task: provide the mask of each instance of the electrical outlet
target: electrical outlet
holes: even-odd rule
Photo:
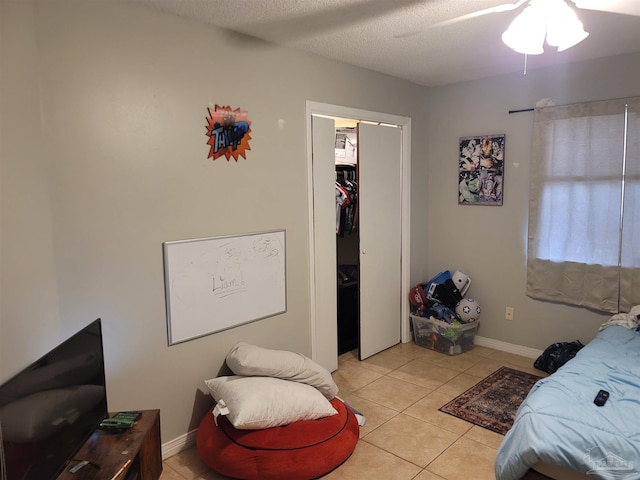
[[[514,319],[514,308],[512,307],[506,307],[505,310],[505,319],[511,321]]]

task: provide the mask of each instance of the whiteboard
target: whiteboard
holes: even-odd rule
[[[167,242],[163,243],[164,274],[167,321],[168,343],[172,345],[286,312],[286,271],[285,230],[268,232]]]

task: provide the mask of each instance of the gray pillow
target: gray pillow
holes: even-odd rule
[[[246,343],[241,341],[233,347],[226,358],[226,362],[229,367],[236,375],[247,376],[262,376],[273,377],[307,384],[316,388],[329,400],[333,399],[338,393],[338,388],[328,370],[302,354],[288,351],[267,349]]]

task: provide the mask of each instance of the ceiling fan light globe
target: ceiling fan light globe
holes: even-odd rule
[[[546,40],[549,45],[558,47],[558,51],[563,51],[575,45],[585,39],[588,35],[576,14],[564,1],[554,3],[554,8],[547,13],[547,22],[546,26],[547,34]]]
[[[573,37],[563,42],[558,45],[558,51],[561,52],[576,45],[588,37],[589,33],[583,30],[580,32],[576,33]]]
[[[542,54],[544,52],[543,45],[546,32],[544,11],[534,5],[529,6],[520,14],[514,19],[508,28],[502,35],[502,39],[504,43],[515,51],[523,54],[532,55]]]
[[[515,35],[509,35],[508,31],[503,33],[502,38],[503,42],[510,48],[519,53],[529,55],[538,55],[544,53],[543,45],[543,41],[537,42],[533,42],[529,39]]]

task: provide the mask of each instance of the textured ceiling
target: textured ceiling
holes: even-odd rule
[[[510,0],[131,0],[158,10],[221,27],[248,35],[409,80],[421,85],[434,86],[524,71],[524,56],[514,52],[503,44],[500,37],[511,21],[524,7],[511,11],[490,14],[445,26],[435,24],[479,10],[503,4]],[[527,70],[548,66],[640,51],[640,16],[581,9],[575,9],[590,35],[585,41],[560,54],[547,45],[544,54],[527,57]],[[640,14],[640,0],[591,0],[590,3],[608,10],[615,9]]]

